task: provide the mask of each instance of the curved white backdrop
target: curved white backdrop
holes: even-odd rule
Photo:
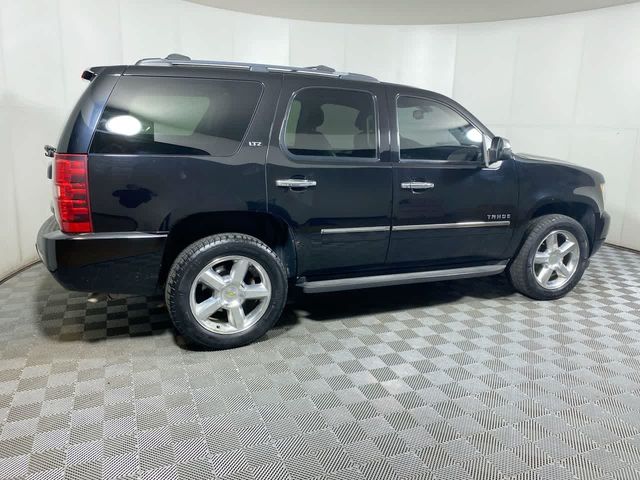
[[[9,0],[0,3],[0,277],[36,259],[34,244],[37,228],[48,215],[51,195],[42,144],[56,142],[66,115],[85,86],[79,74],[92,65],[130,63],[142,58],[177,52],[196,58],[302,65],[324,64],[339,69],[374,75],[382,80],[405,83],[441,92],[461,102],[500,135],[510,138],[516,151],[552,156],[597,169],[607,176],[607,208],[613,216],[609,242],[640,250],[640,34],[640,3],[570,15],[490,23],[437,26],[378,26],[331,24],[288,20],[224,11],[179,0]]]

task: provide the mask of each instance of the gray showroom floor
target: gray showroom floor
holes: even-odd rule
[[[125,298],[89,305],[86,294],[65,292],[39,264],[0,285],[0,478],[139,478],[334,479],[582,479],[640,479],[640,255],[606,246],[595,258],[581,285],[565,299],[551,303],[535,302],[513,293],[503,277],[303,297],[287,309],[279,326],[254,345],[230,351],[211,352],[190,350],[175,336],[159,298]]]

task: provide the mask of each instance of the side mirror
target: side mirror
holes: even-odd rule
[[[505,160],[512,159],[513,155],[512,148],[510,143],[507,139],[497,136],[492,139],[490,148],[488,150],[487,166],[500,161]]]

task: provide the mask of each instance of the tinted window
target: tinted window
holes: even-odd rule
[[[297,155],[336,157],[375,158],[377,147],[377,131],[373,96],[365,92],[323,88],[307,88],[298,93],[293,100],[286,123],[285,144],[289,151]]]
[[[100,75],[89,84],[70,114],[60,137],[57,147],[57,151],[68,153],[87,153],[97,124],[100,116],[103,109],[104,103],[109,96],[116,82],[117,77],[109,75]]]
[[[117,84],[100,119],[90,151],[95,153],[201,155],[228,156],[236,152],[246,132],[259,98],[261,90],[260,84],[253,82],[200,79],[144,77],[122,77]]]
[[[482,133],[456,112],[448,107],[439,103],[424,99],[404,96],[399,96],[397,103],[397,113],[400,142],[400,159],[436,160],[458,162],[466,162],[481,160],[483,153],[483,137]]]

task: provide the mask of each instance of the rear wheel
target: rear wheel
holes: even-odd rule
[[[508,269],[508,275],[514,288],[525,295],[538,300],[550,300],[559,298],[565,295],[574,288],[581,278],[588,264],[589,241],[583,227],[578,222],[571,218],[563,215],[555,214],[544,216],[533,220],[528,230],[524,243]]]
[[[247,344],[262,336],[280,317],[287,297],[287,283],[284,267],[274,252],[258,239],[242,234],[221,234],[202,239],[187,247],[176,259],[170,271],[165,291],[167,305],[174,324],[184,337],[191,341],[210,348],[231,348]]]

